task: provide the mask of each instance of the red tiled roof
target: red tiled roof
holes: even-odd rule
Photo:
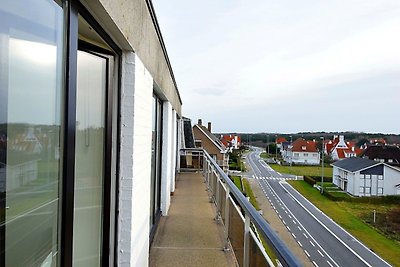
[[[355,153],[352,149],[340,148],[338,148],[336,149],[338,156],[339,157],[337,158],[342,159],[346,158],[346,154]]]
[[[287,141],[284,137],[278,137],[276,140],[276,144],[280,144]]]
[[[316,145],[316,142],[312,141],[308,141],[302,138],[300,138],[293,142],[293,144],[292,151],[301,152],[318,152]]]

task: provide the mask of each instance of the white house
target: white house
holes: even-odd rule
[[[314,141],[308,141],[302,138],[300,138],[293,142],[292,146],[288,146],[288,149],[287,149],[284,157],[285,161],[291,163],[295,164],[314,165],[318,165],[320,162],[320,154],[317,149],[316,146],[316,142]]]
[[[395,195],[400,195],[400,169],[389,165],[385,163],[377,162],[372,160],[361,158],[352,157],[338,161],[332,164],[333,168],[333,183],[349,194],[356,196],[372,196]]]

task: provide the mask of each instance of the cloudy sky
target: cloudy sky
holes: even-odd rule
[[[195,1],[179,0],[153,0],[160,26],[183,101],[183,113],[194,122],[199,118],[213,122],[213,131],[262,132],[338,131],[355,131],[400,133],[400,0],[394,0],[252,0],[212,0]]]

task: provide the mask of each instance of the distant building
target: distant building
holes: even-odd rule
[[[330,156],[334,161],[343,159],[347,158],[356,157],[361,154],[363,150],[359,148],[356,147],[356,143],[352,141],[345,141],[344,137],[345,136],[342,135],[338,136],[334,136],[333,140],[326,140],[324,146],[324,153]]]
[[[232,149],[235,150],[240,148],[241,144],[241,139],[240,135],[234,134],[228,134],[226,135],[221,135],[220,140],[223,144],[226,147],[232,150]]]
[[[320,161],[320,154],[318,151],[315,141],[308,141],[302,138],[300,138],[293,142],[292,146],[289,146],[286,154],[285,155],[284,160],[287,162],[295,164],[314,165],[319,165]]]
[[[203,120],[199,119],[197,124],[193,126],[193,131],[195,142],[196,147],[205,149],[214,159],[217,163],[224,171],[228,171],[228,163],[229,157],[227,148],[215,135],[211,133],[212,127],[211,122],[208,122],[208,127],[202,126],[202,121]]]
[[[351,158],[340,160],[332,164],[333,168],[333,183],[346,192],[355,196],[373,196],[396,195],[400,195],[400,169],[394,167],[387,164],[363,158],[356,158]]]
[[[277,147],[280,149],[282,149],[283,143],[287,142],[287,140],[283,137],[278,137],[276,138],[276,142],[275,142]]]
[[[367,147],[362,156],[364,158],[380,162],[383,162],[393,166],[400,166],[400,148],[393,146],[372,145]]]

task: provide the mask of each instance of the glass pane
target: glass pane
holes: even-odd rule
[[[250,248],[249,255],[249,266],[256,267],[266,267],[270,266],[268,262],[260,248],[257,242],[261,242],[258,240],[254,240],[253,235],[250,235],[250,239],[249,250]]]
[[[76,144],[75,181],[74,239],[73,256],[74,266],[100,266],[102,231],[103,190],[104,168],[104,148],[105,140],[104,136],[105,128],[105,104],[107,59],[82,51],[78,51],[77,84]]]
[[[243,260],[244,240],[244,222],[242,218],[236,208],[236,204],[232,203],[231,199],[229,202],[229,226],[228,233],[232,247],[239,265],[239,266],[243,266]]]
[[[57,266],[59,245],[58,237],[60,165],[60,117],[63,76],[63,9],[53,1],[13,1],[2,1],[0,8],[0,253],[0,266]]]

